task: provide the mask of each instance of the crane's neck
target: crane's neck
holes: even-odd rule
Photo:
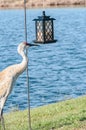
[[[27,57],[25,52],[22,50],[18,53],[22,56],[22,62],[18,64],[13,65],[8,67],[4,70],[3,69],[3,73],[7,73],[8,77],[12,77],[14,81],[18,78],[18,76],[24,72],[27,67],[28,63],[28,57]]]
[[[25,71],[26,68],[28,63],[28,58],[26,54],[26,52],[22,51],[23,52],[19,54],[22,56],[22,61],[19,65],[19,69],[20,68],[19,70],[21,74],[24,70]]]

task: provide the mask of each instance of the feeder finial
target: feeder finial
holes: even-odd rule
[[[43,15],[45,18],[45,11],[43,11]]]

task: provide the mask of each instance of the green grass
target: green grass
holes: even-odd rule
[[[86,96],[82,97],[80,97],[76,99],[73,99],[57,103],[48,105],[41,107],[36,108],[31,110],[31,116],[32,126],[32,130],[86,130]],[[6,130],[28,130],[28,111],[26,110],[24,111],[18,111],[9,113],[4,115],[5,119],[6,126]]]

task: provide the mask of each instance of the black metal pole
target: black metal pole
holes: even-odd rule
[[[30,108],[30,91],[29,82],[29,78],[28,67],[28,63],[27,65],[26,73],[27,75],[27,81],[28,95],[28,118],[29,130],[32,130],[31,125],[31,121]],[[24,14],[25,28],[25,40],[27,43],[27,22],[26,9],[26,0],[24,0]],[[28,57],[28,51],[26,49],[26,54]]]

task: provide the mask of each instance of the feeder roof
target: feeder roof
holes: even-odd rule
[[[38,18],[32,20],[35,21],[43,21],[46,20],[44,21],[53,20],[57,20],[54,18],[50,18],[50,16],[46,16],[45,13],[45,11],[43,11],[43,15],[42,16],[38,16]]]

